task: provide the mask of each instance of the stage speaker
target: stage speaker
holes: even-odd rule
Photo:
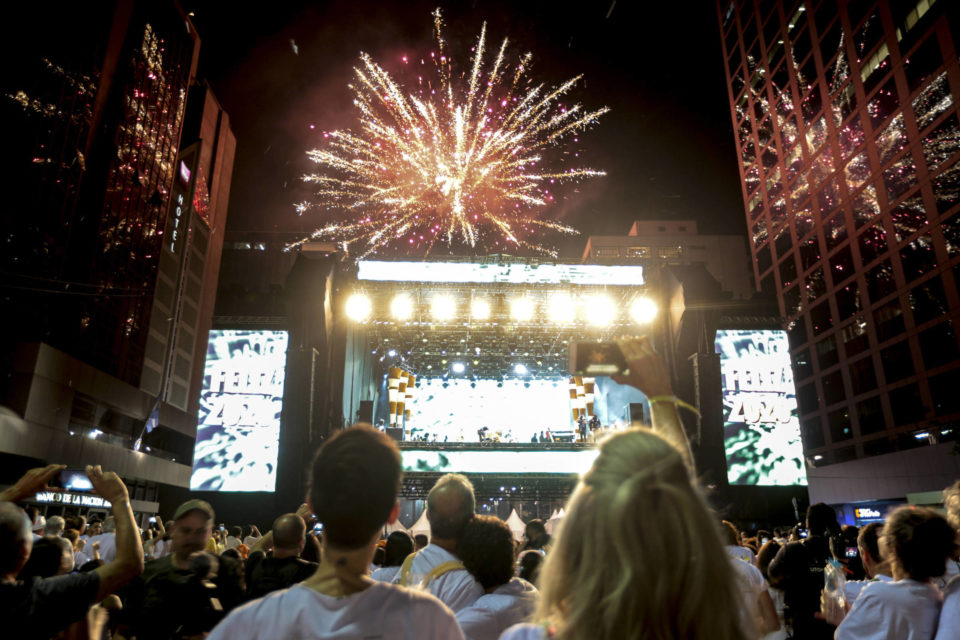
[[[636,427],[643,426],[645,423],[645,413],[643,403],[634,403],[630,402],[628,406],[628,419],[630,425]]]
[[[372,400],[360,400],[357,419],[360,422],[374,424],[374,404]]]
[[[395,427],[387,427],[385,430],[387,435],[392,439],[400,443],[403,439],[403,428]]]

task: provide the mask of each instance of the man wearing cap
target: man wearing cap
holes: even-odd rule
[[[155,640],[198,635],[210,630],[225,614],[243,599],[240,564],[230,558],[219,558],[203,551],[213,532],[214,512],[210,504],[202,500],[188,500],[176,510],[170,532],[171,554],[147,563],[143,575],[132,583],[124,595],[124,608],[121,614],[121,637],[136,636],[137,640]]]

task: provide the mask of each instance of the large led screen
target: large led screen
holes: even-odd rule
[[[194,490],[251,492],[275,490],[279,435],[283,396],[288,333],[279,331],[210,330],[199,409],[197,436],[190,487]]]
[[[520,474],[532,473],[545,474],[582,474],[589,470],[598,454],[597,450],[593,448],[568,451],[549,450],[541,451],[460,451],[413,450],[405,449],[401,451],[403,470],[407,472],[436,472]]]
[[[412,406],[412,416],[408,428],[414,436],[423,435],[431,441],[468,442],[478,440],[478,430],[487,427],[489,436],[507,442],[530,442],[535,434],[547,431],[568,430],[572,428],[572,417],[567,379],[521,381],[517,378],[501,382],[496,380],[439,379],[425,379],[418,387],[418,394]]]
[[[807,481],[800,435],[796,397],[786,332],[773,330],[727,330],[717,332],[716,349],[720,355],[724,412],[724,443],[728,482],[735,485],[806,485]]]

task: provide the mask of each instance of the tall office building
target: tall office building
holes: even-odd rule
[[[805,452],[814,468],[892,453],[912,459],[918,448],[955,438],[960,408],[960,354],[956,325],[960,311],[960,141],[957,110],[960,86],[957,44],[960,40],[960,4],[949,0],[887,1],[863,0],[718,0],[717,7],[756,283],[762,290],[776,293],[789,330]],[[901,489],[874,485],[874,493],[892,493]],[[848,489],[848,494],[869,495],[871,488]],[[860,464],[864,479],[875,472]]]
[[[0,382],[0,402],[18,416],[0,438],[0,454],[10,467],[23,458],[79,464],[94,462],[118,471],[134,484],[187,486],[196,428],[196,402],[215,295],[235,145],[228,118],[206,85],[195,82],[200,38],[178,3],[118,0],[104,3],[59,5],[56,13],[38,4],[12,7],[11,23],[35,26],[26,37],[0,44],[10,72],[0,82],[0,125],[5,143],[5,177],[9,186],[0,222],[4,250],[0,254],[0,306],[6,330],[0,340],[5,375]],[[147,417],[153,415],[149,432],[144,430]]]

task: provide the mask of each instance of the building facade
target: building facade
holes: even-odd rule
[[[960,415],[960,353],[955,326],[960,312],[960,132],[956,105],[960,90],[957,44],[960,34],[960,5],[946,0],[888,2],[865,0],[782,1],[718,0],[717,9],[757,288],[776,295],[790,335],[804,446],[809,466],[818,467],[918,448],[956,438],[954,423]],[[903,496],[902,487],[884,487],[883,492]],[[877,488],[863,486],[861,498]],[[833,475],[811,475],[811,499],[816,477]]]
[[[24,24],[44,24],[18,52],[19,65],[2,83],[0,102],[12,200],[2,213],[2,310],[9,323],[1,344],[5,368],[0,399],[12,428],[3,430],[0,453],[15,468],[18,457],[74,465],[96,463],[117,471],[134,486],[187,485],[196,431],[196,400],[215,297],[235,147],[227,116],[207,86],[195,82],[200,40],[190,20],[175,1],[153,3],[119,0],[94,7],[68,7],[51,18],[41,6],[21,6],[15,11]],[[156,418],[145,430],[147,416]]]

